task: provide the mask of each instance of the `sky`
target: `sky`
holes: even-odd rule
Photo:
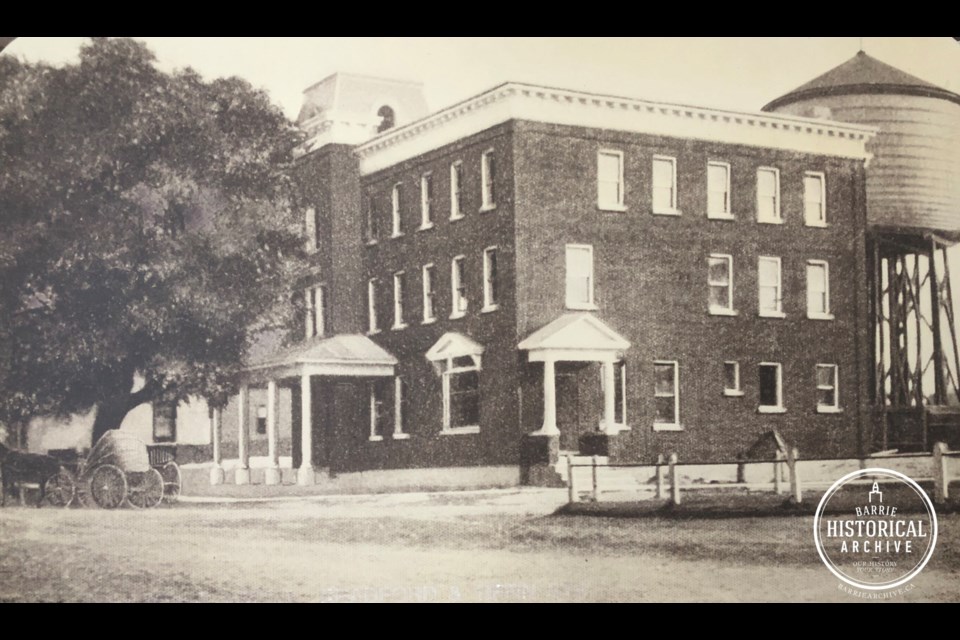
[[[772,100],[851,58],[861,47],[872,56],[932,83],[960,94],[960,44],[952,38],[873,38],[869,37],[787,38],[170,38],[141,38],[157,56],[159,66],[166,70],[190,66],[207,78],[236,75],[265,90],[290,118],[297,117],[304,89],[337,70],[422,82],[430,110],[439,109],[509,80],[636,98],[756,112]],[[24,38],[18,38],[2,53],[58,64],[75,60],[84,38]],[[951,272],[960,275],[960,247],[952,249]]]
[[[759,110],[764,104],[852,57],[862,45],[860,37],[807,38],[153,38],[141,38],[155,53],[162,69],[190,66],[208,78],[235,74],[266,90],[290,118],[297,116],[304,88],[338,70],[423,82],[430,110],[436,110],[509,80],[623,96],[741,110]],[[952,38],[862,38],[864,50],[871,55],[930,82],[960,93],[960,45]],[[23,38],[16,39],[4,53],[57,63],[74,60],[85,38]]]

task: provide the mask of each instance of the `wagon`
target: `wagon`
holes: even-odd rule
[[[182,480],[180,469],[176,461],[177,445],[169,444],[155,444],[147,446],[151,466],[159,471],[164,481],[163,501],[170,503],[176,502],[180,496]]]
[[[91,501],[102,508],[111,509],[119,507],[125,503],[136,508],[149,508],[157,506],[163,499],[165,482],[160,472],[151,465],[147,446],[137,438],[113,429],[104,434],[95,445],[85,460],[79,464],[76,473],[81,500],[87,503]]]

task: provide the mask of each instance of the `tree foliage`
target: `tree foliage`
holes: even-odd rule
[[[156,67],[152,53],[134,40],[97,38],[81,49],[78,63],[57,68],[0,55],[0,421],[15,422],[38,413],[64,415],[97,407],[94,436],[117,426],[129,410],[145,401],[181,399],[196,394],[224,403],[253,336],[262,329],[287,323],[290,310],[288,284],[297,265],[301,243],[293,189],[287,175],[299,133],[264,94],[237,77],[207,81],[190,68],[167,74]],[[142,388],[133,388],[137,373],[146,381]]]

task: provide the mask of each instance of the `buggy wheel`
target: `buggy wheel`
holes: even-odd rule
[[[109,509],[114,509],[120,506],[126,497],[128,489],[127,481],[125,475],[117,466],[105,464],[98,467],[91,473],[90,478],[89,492],[95,503],[102,508]]]
[[[163,498],[165,502],[172,503],[177,501],[181,492],[182,478],[179,466],[175,461],[169,461],[159,470],[164,480],[164,493]]]
[[[151,508],[156,506],[162,501],[164,494],[164,481],[159,471],[151,467],[149,470],[141,474],[135,474],[140,477],[138,482],[131,483],[127,496],[127,501],[132,507],[139,508]]]
[[[59,472],[55,475],[47,479],[44,484],[45,496],[45,501],[53,506],[62,507],[69,507],[76,495],[76,482],[70,471],[63,467],[60,467]]]

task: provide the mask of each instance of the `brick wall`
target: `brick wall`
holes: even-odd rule
[[[856,452],[867,378],[864,250],[863,246],[862,173],[856,162],[771,150],[523,122],[517,124],[515,138],[518,331],[519,339],[564,313],[564,244],[582,243],[594,246],[595,296],[599,317],[633,343],[627,354],[627,422],[633,429],[621,436],[624,458],[644,460],[675,450],[687,460],[729,458],[750,446],[762,432],[775,428],[806,455],[846,455]],[[653,432],[653,362],[658,359],[679,361],[682,432]],[[596,153],[601,147],[624,151],[626,212],[599,212],[596,202]],[[707,256],[717,251],[734,257],[734,317],[710,316],[707,310]],[[763,255],[782,257],[785,319],[758,318],[757,257]],[[677,157],[678,217],[651,214],[651,166],[654,153]],[[708,158],[730,163],[733,221],[706,219],[706,170]],[[822,259],[830,262],[832,322],[806,318],[806,260]],[[780,168],[782,226],[756,223],[756,167]],[[758,366],[763,360],[783,363],[785,415],[758,414]],[[828,229],[803,226],[803,171],[826,172]],[[839,364],[841,415],[816,413],[815,364]],[[524,429],[536,429],[542,419],[540,365],[530,365],[522,383]],[[740,362],[743,397],[723,397],[722,363],[728,359]]]

